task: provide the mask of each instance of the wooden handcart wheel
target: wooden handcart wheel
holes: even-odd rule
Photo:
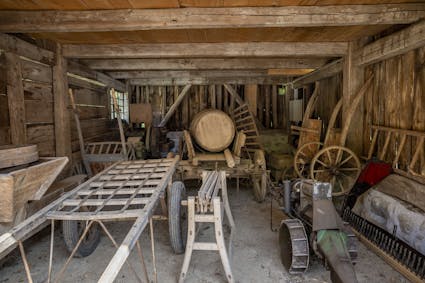
[[[349,192],[359,176],[361,169],[360,160],[353,151],[345,147],[339,146],[330,146],[322,149],[315,155],[311,163],[310,170],[310,176],[313,180],[325,182],[330,182],[332,185],[332,196],[341,196]]]
[[[265,199],[267,192],[267,180],[266,161],[265,157],[264,152],[263,150],[256,150],[254,154],[254,170],[257,171],[253,174],[252,174],[251,178],[253,185],[253,189],[255,200],[259,202],[263,202]]]
[[[308,142],[310,143],[306,143],[299,148],[296,152],[294,158],[294,169],[299,178],[308,178],[309,170],[310,165],[313,158],[323,145],[323,143],[319,142]]]

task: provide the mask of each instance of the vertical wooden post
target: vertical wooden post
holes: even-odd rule
[[[71,140],[71,132],[69,106],[68,88],[67,71],[67,61],[62,55],[62,46],[59,44],[56,45],[56,60],[55,65],[53,68],[53,84],[54,106],[55,135],[56,149],[56,156],[67,156],[71,160],[72,155]]]
[[[229,112],[229,96],[228,92],[226,88],[224,88],[223,99],[223,111],[227,113]]]
[[[208,91],[209,92],[211,108],[215,109],[216,107],[216,96],[215,87],[217,86],[213,85],[210,85]]]
[[[11,139],[11,143],[15,145],[24,144],[27,142],[26,135],[25,112],[24,95],[22,80],[22,76],[20,60],[19,56],[15,54],[6,52],[5,55],[6,66],[7,86],[7,93],[9,112],[10,131]]]
[[[278,86],[274,85],[272,87],[272,120],[273,128],[278,128],[278,104],[277,91],[277,87]]]
[[[286,92],[284,98],[284,103],[283,120],[283,124],[288,133],[290,132],[290,126],[291,122],[290,119],[290,115],[289,104],[291,96],[294,92],[294,87],[293,89],[292,85],[287,85],[286,90]]]
[[[258,118],[260,122],[260,123],[264,125],[264,85],[261,85],[259,86],[258,101],[257,105],[258,109]]]
[[[270,85],[265,85],[265,120],[266,128],[270,128]]]
[[[221,110],[223,109],[222,106],[223,108],[222,90],[223,86],[220,84],[218,85],[216,85],[216,101],[217,109]]]
[[[356,66],[354,62],[355,58],[353,53],[361,46],[361,42],[350,42],[347,55],[345,57],[343,69],[343,94],[342,117],[342,125],[344,126],[347,121],[347,112],[351,106],[351,102],[353,97],[363,85],[365,80],[364,75],[364,68]],[[353,117],[352,117],[346,142],[346,146],[353,150],[358,155],[363,154],[363,133],[364,135],[363,126],[363,111],[364,107],[363,102],[360,102]]]
[[[245,85],[245,100],[247,103],[250,111],[256,118],[257,114],[257,92],[258,88],[256,84],[248,84],[250,85]]]

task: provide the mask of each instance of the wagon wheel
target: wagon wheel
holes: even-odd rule
[[[63,237],[67,250],[71,253],[74,249],[87,226],[89,221],[71,220],[63,220],[62,223],[62,227]],[[97,223],[94,223],[90,228],[80,244],[74,255],[74,257],[80,258],[88,256],[94,252],[98,245],[100,240],[100,231]]]
[[[175,254],[180,254],[184,252],[187,238],[187,206],[181,205],[181,201],[186,198],[186,191],[184,183],[179,181],[175,181],[168,189],[167,198],[168,196],[168,208],[169,216],[168,214],[169,234],[171,246]]]
[[[309,170],[310,165],[313,158],[323,145],[323,143],[319,142],[308,142],[310,143],[306,143],[299,148],[296,152],[294,158],[294,169],[299,178],[308,178]]]
[[[252,174],[251,178],[253,185],[253,189],[255,200],[259,202],[263,202],[266,196],[267,190],[267,181],[266,162],[263,150],[256,150],[254,154],[254,160],[253,158],[255,172],[256,173]]]
[[[354,152],[347,148],[340,146],[329,146],[319,151],[314,157],[311,163],[310,170],[310,177],[314,180],[328,182],[332,183],[332,196],[341,196],[347,193],[352,187],[356,181],[361,171],[361,167],[359,159]]]

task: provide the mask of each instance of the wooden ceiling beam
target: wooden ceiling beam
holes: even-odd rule
[[[149,71],[151,70],[143,71],[126,71],[108,72],[108,75],[116,79],[127,79],[160,78],[180,78],[203,77],[207,78],[224,77],[243,77],[266,76],[272,76],[268,72],[268,70],[248,70],[243,70],[161,70]]]
[[[343,59],[338,59],[312,72],[298,78],[293,81],[292,80],[293,88],[299,88],[303,86],[304,85],[330,77],[331,77],[337,74],[342,71]]]
[[[105,58],[175,58],[236,57],[296,57],[307,56],[330,57],[337,57],[345,55],[347,51],[347,42],[248,42],[245,43],[180,43],[158,44],[117,44],[95,45],[86,45],[68,44],[63,46],[63,53],[65,57],[86,59]]]
[[[70,11],[0,11],[0,31],[4,32],[25,33],[50,32],[87,32],[171,29],[233,28],[270,27],[294,27],[327,26],[367,25],[388,24],[403,24],[415,22],[425,16],[425,3],[406,3],[404,4],[355,5],[313,6],[259,7],[209,8],[159,9],[130,9],[108,10]]]
[[[355,63],[359,66],[364,66],[381,61],[388,58],[402,54],[425,45],[425,20],[412,25],[400,31],[380,39],[365,46],[356,52],[355,58],[356,58]]]
[[[204,70],[213,69],[217,70],[248,69],[306,69],[311,68],[315,69],[325,65],[328,59],[316,58],[310,58],[306,59],[298,58],[281,58],[278,57],[274,58],[195,58],[177,59],[173,58],[157,59],[113,59],[105,60],[99,59],[83,60],[82,63],[95,70],[181,70]]]
[[[201,85],[224,84],[224,83],[231,84],[242,84],[240,85],[249,84],[282,84],[287,81],[286,77],[278,76],[280,77],[263,76],[261,77],[257,76],[255,77],[226,77],[218,78],[220,77],[212,78],[199,77],[183,78],[156,78],[134,79],[130,79],[129,82],[132,85],[155,85],[159,86],[164,85]]]

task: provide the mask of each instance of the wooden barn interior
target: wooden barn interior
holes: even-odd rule
[[[166,0],[151,1],[121,0],[0,0],[0,282],[425,282],[425,2],[420,0]]]

